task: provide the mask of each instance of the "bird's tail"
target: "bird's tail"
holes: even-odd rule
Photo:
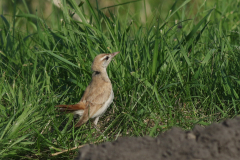
[[[85,105],[80,103],[76,103],[78,104],[70,105],[58,105],[54,107],[58,107],[59,109],[59,111],[69,113],[79,110],[84,110],[85,109]]]

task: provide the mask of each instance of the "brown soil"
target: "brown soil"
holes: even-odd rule
[[[167,132],[160,134],[157,138],[143,137],[137,137],[139,138],[131,137],[120,138],[113,142],[108,142],[98,145],[90,145],[83,147],[79,152],[79,156],[75,159],[88,160],[240,160],[240,117],[231,120],[227,120],[219,124],[215,123],[211,125],[204,128],[197,125],[192,131],[184,131],[179,128],[173,128]]]

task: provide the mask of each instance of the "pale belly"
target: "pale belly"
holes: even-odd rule
[[[111,92],[111,96],[110,94],[109,98],[101,108],[90,118],[100,117],[105,113],[107,109],[111,104],[112,103],[114,98],[114,94],[112,90]]]

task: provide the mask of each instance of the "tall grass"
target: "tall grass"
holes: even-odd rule
[[[121,136],[142,136],[146,135],[155,136],[173,126],[177,126],[190,130],[195,124],[206,125],[225,118],[233,117],[239,114],[240,73],[239,34],[239,2],[232,0],[227,2],[216,0],[214,4],[208,4],[204,0],[197,8],[197,13],[193,14],[193,6],[189,5],[190,0],[174,3],[165,19],[159,19],[159,13],[145,26],[132,19],[132,15],[128,12],[126,17],[122,17],[117,13],[110,12],[110,17],[105,16],[102,11],[95,8],[86,0],[85,4],[91,14],[85,14],[84,9],[73,0],[64,1],[63,16],[53,20],[54,29],[48,26],[43,19],[31,14],[18,12],[16,6],[11,20],[1,14],[0,47],[0,70],[1,74],[0,83],[0,157],[11,159],[45,159],[55,153],[85,144],[114,140]],[[73,128],[74,119],[72,115],[63,115],[56,112],[54,106],[58,104],[70,104],[78,102],[91,79],[91,73],[90,69],[93,58],[100,53],[110,53],[116,51],[121,51],[108,68],[108,73],[113,85],[115,96],[114,102],[104,116],[100,118],[100,126],[101,133],[96,131],[90,122],[80,128]],[[70,159],[74,156],[74,150],[51,157],[52,160],[61,158]],[[19,29],[18,19],[24,19],[33,27],[24,31]],[[82,22],[76,21],[72,19],[73,14],[69,14],[69,9],[80,17]]]

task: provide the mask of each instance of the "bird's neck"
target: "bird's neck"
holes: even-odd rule
[[[102,70],[97,70],[93,72],[92,77],[93,78],[99,78],[107,82],[110,82],[110,80],[107,73],[106,69],[100,69]]]

